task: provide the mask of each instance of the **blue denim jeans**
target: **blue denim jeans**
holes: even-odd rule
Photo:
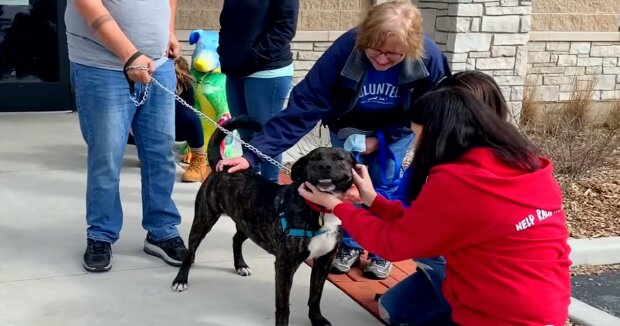
[[[359,155],[360,163],[368,166],[369,174],[375,188],[381,194],[389,198],[391,194],[395,192],[398,188],[398,184],[393,184],[394,180],[395,172],[396,167],[401,165],[391,160],[387,161],[386,171],[382,171],[379,162],[378,151],[367,155]],[[413,133],[388,145],[389,149],[393,152],[395,158],[398,162],[402,162],[410,145],[413,140]],[[341,244],[349,248],[358,249],[363,249],[351,236],[344,232]],[[339,139],[334,132],[330,133],[331,143],[333,147],[338,147],[342,148],[346,139]],[[386,175],[388,184],[383,184],[381,176],[383,172]],[[369,253],[369,259],[380,258],[372,253]]]
[[[381,318],[391,325],[442,326],[453,326],[457,325],[451,320],[451,309],[449,305],[446,301],[441,291],[441,287],[445,276],[445,259],[442,257],[427,258],[415,260],[418,265],[417,271],[403,280],[393,287],[380,297],[379,302],[379,310]]]
[[[231,77],[227,77],[226,87],[226,91],[229,108],[232,117],[240,115],[247,115],[260,123],[264,126],[267,121],[274,116],[284,108],[284,104],[292,85],[292,76],[283,76],[285,77],[263,78],[247,77],[243,78]],[[277,181],[279,172],[279,168],[267,162],[260,162],[255,168],[266,178],[272,181]],[[241,130],[239,132],[242,139],[248,140],[252,137],[247,131]],[[279,155],[273,159],[281,163],[283,157]]]
[[[177,226],[182,219],[171,197],[176,176],[174,158],[172,147],[174,140],[174,99],[157,86],[151,84],[149,97],[142,106],[136,107],[129,97],[128,85],[122,72],[97,68],[71,63],[71,80],[75,93],[81,131],[88,148],[86,204],[87,238],[113,243],[118,239],[123,220],[123,214],[119,190],[119,178],[123,155],[126,146],[129,128],[132,127],[141,165],[141,182],[143,214],[142,225],[149,235],[155,242],[179,236]],[[177,86],[173,63],[169,60],[155,71],[153,76],[166,87],[172,90]],[[146,89],[144,85],[136,84],[136,91],[140,98]]]

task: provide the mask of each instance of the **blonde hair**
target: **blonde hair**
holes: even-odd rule
[[[184,89],[188,89],[193,86],[194,77],[190,73],[189,64],[187,60],[182,56],[181,56],[175,60],[175,71],[177,80],[177,84],[176,91],[179,95]]]
[[[424,56],[424,40],[422,24],[422,16],[420,10],[409,1],[404,2],[398,1],[393,1],[377,5],[371,8],[360,25],[356,41],[356,47],[361,51],[371,48],[381,48],[388,37],[395,37],[406,49],[405,55],[418,60]]]

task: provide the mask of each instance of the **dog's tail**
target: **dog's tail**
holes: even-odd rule
[[[216,128],[209,141],[207,149],[208,162],[211,167],[214,168],[218,161],[222,160],[221,144],[225,139],[227,135],[219,129]],[[245,115],[240,115],[242,116],[235,117],[225,122],[222,127],[230,131],[233,131],[239,129],[245,129],[252,132],[259,132],[262,128],[261,124]]]

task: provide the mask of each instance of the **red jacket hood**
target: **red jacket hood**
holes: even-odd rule
[[[464,186],[482,191],[526,207],[537,207],[545,209],[561,209],[556,204],[562,202],[562,193],[553,175],[553,167],[551,161],[545,157],[539,157],[540,168],[534,171],[529,171],[515,168],[504,161],[489,148],[473,148],[456,161],[431,168],[430,176],[438,172],[447,172],[462,182]]]

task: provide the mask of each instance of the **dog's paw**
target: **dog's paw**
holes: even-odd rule
[[[310,313],[309,316],[311,321],[311,325],[314,326],[331,326],[331,323],[324,317],[319,313],[317,314]]]
[[[187,282],[173,282],[172,286],[172,290],[176,292],[182,292],[188,289],[188,286]]]
[[[242,276],[250,276],[252,273],[251,269],[248,267],[241,267],[236,269],[237,274],[241,275]]]

